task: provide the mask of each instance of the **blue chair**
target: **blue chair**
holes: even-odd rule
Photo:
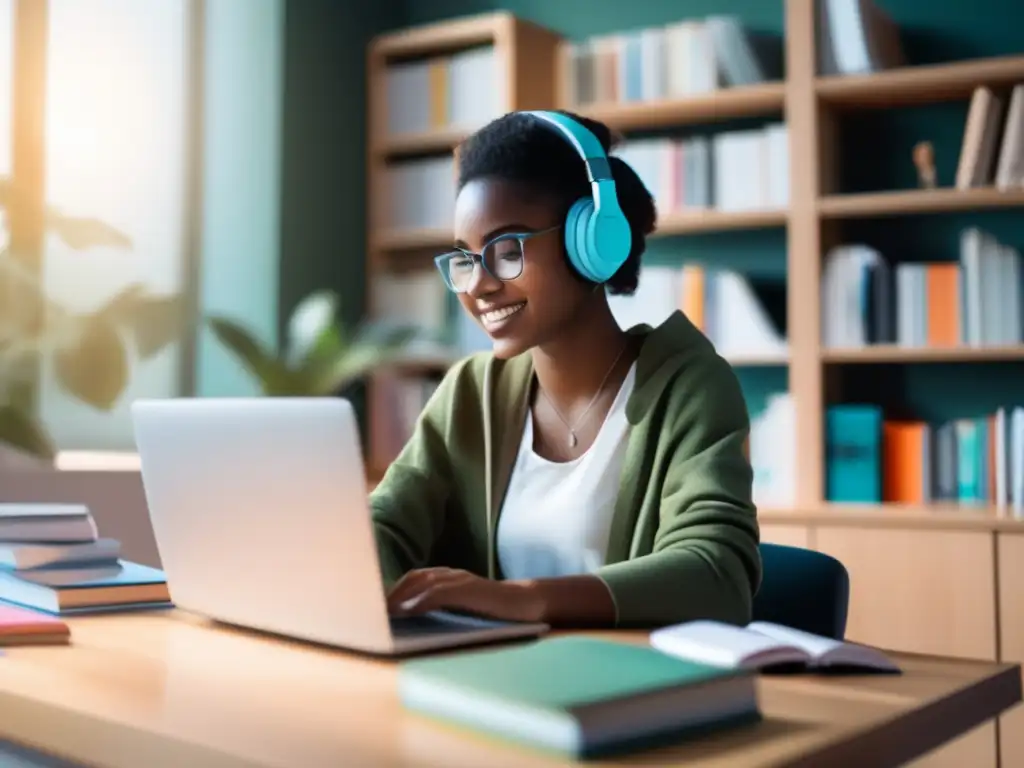
[[[847,617],[850,585],[849,574],[841,562],[830,556],[813,550],[777,544],[761,543],[760,548],[763,566],[762,584],[754,599],[753,620],[773,622],[834,639],[844,640]]]

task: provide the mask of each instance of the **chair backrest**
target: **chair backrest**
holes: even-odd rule
[[[769,621],[838,640],[844,639],[847,618],[850,584],[848,571],[839,560],[820,552],[792,546],[762,543],[760,547],[763,566],[762,584],[754,599],[753,616],[755,621]]]

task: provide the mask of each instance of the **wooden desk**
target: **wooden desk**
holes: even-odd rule
[[[396,664],[215,627],[180,613],[83,618],[72,620],[74,647],[10,648],[0,660],[0,738],[89,765],[131,768],[189,768],[375,766],[529,767],[559,765],[557,760],[432,723],[402,711],[396,696]],[[899,655],[906,673],[899,677],[823,678],[810,676],[762,679],[759,687],[765,722],[664,750],[638,754],[617,764],[702,767],[864,765],[869,753],[871,766],[898,765],[993,717],[1022,699],[1019,666]]]

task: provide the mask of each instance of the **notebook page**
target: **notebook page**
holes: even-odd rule
[[[710,621],[692,621],[655,630],[650,634],[650,642],[653,647],[665,653],[689,660],[713,665],[733,668],[742,666],[746,661],[793,643],[779,641],[767,635],[751,632],[736,626]]]
[[[843,646],[842,642],[789,627],[768,622],[754,622],[748,625],[748,629],[779,642],[796,646],[804,650],[813,658],[819,658],[838,647]]]

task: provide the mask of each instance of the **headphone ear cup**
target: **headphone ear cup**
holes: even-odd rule
[[[595,212],[589,219],[588,243],[592,243],[593,247],[588,249],[591,259],[591,268],[593,273],[599,276],[598,281],[603,282],[611,278],[625,262],[629,255],[632,243],[631,229],[628,221],[620,212],[601,214]]]
[[[589,244],[589,238],[591,227],[591,223],[594,218],[594,203],[592,198],[581,198],[574,203],[567,214],[565,229],[565,243],[567,252],[572,265],[580,275],[589,280],[600,282],[599,278],[594,274],[593,263],[593,256]]]

